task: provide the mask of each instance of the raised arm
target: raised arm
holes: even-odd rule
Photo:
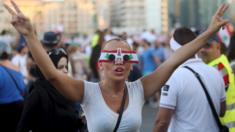
[[[36,63],[39,67],[46,79],[50,81],[55,88],[62,94],[68,98],[73,101],[81,101],[81,100],[83,96],[84,86],[83,81],[81,81],[75,80],[57,71],[56,67],[53,64],[46,52],[43,48],[35,33],[35,31],[29,19],[26,17],[24,15],[14,1],[10,1],[14,8],[16,10],[15,11],[11,9],[8,5],[4,4],[4,6],[9,12],[12,16],[12,20],[11,22],[15,29],[24,36],[27,42],[29,50],[31,51],[32,55],[35,60]]]
[[[167,60],[163,63],[151,74],[142,78],[141,80],[144,88],[144,95],[146,100],[156,92],[160,90],[160,89],[165,83],[169,78],[176,68],[185,61],[194,55],[195,55],[198,50],[206,43],[207,39],[218,31],[222,26],[228,22],[228,21],[222,18],[223,14],[227,10],[228,6],[229,5],[223,4],[217,9],[217,10],[213,17],[212,18],[211,23],[205,32],[204,32],[195,39],[179,49]]]

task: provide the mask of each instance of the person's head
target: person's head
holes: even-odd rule
[[[0,60],[8,60],[10,55],[10,50],[7,44],[1,41],[0,42]]]
[[[26,55],[28,52],[28,48],[26,43],[27,43],[25,39],[21,34],[20,37],[16,47],[17,52],[21,54],[22,55]]]
[[[48,54],[54,65],[58,70],[66,74],[68,73],[68,56],[66,51],[62,48],[56,48],[51,50],[50,51],[49,49]]]
[[[125,81],[128,77],[129,74],[132,67],[132,63],[137,62],[138,64],[135,54],[131,54],[133,53],[130,46],[129,46],[127,42],[119,38],[115,38],[105,43],[103,48],[101,52],[101,55],[99,61],[99,67],[102,73],[104,79],[110,79],[114,81]],[[131,56],[132,58],[129,57]]]
[[[134,41],[132,45],[133,51],[137,51],[139,46],[139,43],[136,41]]]
[[[141,42],[141,44],[144,48],[148,48],[152,45],[151,44],[147,39],[143,39]]]
[[[162,40],[156,39],[154,42],[154,47],[157,48],[161,47],[163,44],[161,43],[164,43],[160,41]]]
[[[179,44],[182,46],[193,40],[197,37],[195,33],[190,29],[186,27],[182,27],[177,29],[176,29],[173,35],[174,40]]]
[[[210,63],[208,62],[212,61],[220,56],[222,52],[221,52],[224,46],[224,44],[220,42],[218,37],[216,35],[212,36],[207,42],[206,45],[201,48],[199,52],[200,57],[202,58],[205,63]]]
[[[60,41],[60,39],[61,39],[59,34],[51,31],[47,31],[49,32],[45,32],[43,36],[43,39],[41,41],[44,47],[48,50],[55,48],[56,48]]]
[[[172,37],[170,41],[170,48],[174,51],[175,51],[186,44],[193,40],[197,37],[195,33],[190,29],[186,27],[183,27],[176,29],[174,32]],[[190,57],[192,58],[195,56]]]
[[[52,49],[47,52],[51,60],[56,68],[56,69],[65,74],[69,73],[68,72],[68,56],[66,51],[62,48],[54,48],[56,49]],[[38,67],[36,65],[36,68],[33,68],[33,66],[31,71],[33,74],[33,72],[35,73],[35,77],[42,79],[45,79],[42,73]]]
[[[28,47],[25,45],[18,45],[16,49],[18,53],[20,53],[22,55],[26,55],[28,52]]]
[[[235,35],[234,33],[230,39],[230,42],[228,50],[229,50],[228,53],[228,58],[231,62],[231,60],[235,60]]]

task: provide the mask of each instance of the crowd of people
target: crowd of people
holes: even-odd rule
[[[142,107],[146,103],[153,107],[159,107],[153,131],[158,132],[178,132],[203,131],[214,132],[219,131],[223,128],[228,128],[230,132],[235,131],[235,93],[234,60],[235,34],[231,33],[230,46],[225,45],[220,37],[216,34],[222,27],[227,25],[228,21],[222,18],[229,5],[222,4],[212,18],[207,30],[201,33],[195,32],[189,28],[183,27],[175,29],[173,33],[159,35],[153,30],[129,35],[125,32],[121,34],[114,34],[111,29],[102,31],[98,30],[92,35],[64,36],[62,32],[50,31],[44,33],[42,39],[38,39],[36,32],[29,20],[21,11],[14,1],[10,1],[14,8],[4,5],[12,17],[11,23],[19,35],[14,34],[6,30],[2,31],[0,39],[0,122],[5,125],[0,126],[1,130],[24,132],[58,131],[65,132],[83,132],[87,131],[94,132],[114,131],[127,132],[139,131],[142,123]],[[211,103],[208,102],[206,91],[210,97],[217,116],[215,117],[212,111]],[[205,91],[198,76],[206,87]],[[220,121],[215,120],[220,117]]]

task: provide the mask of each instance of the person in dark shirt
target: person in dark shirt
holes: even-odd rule
[[[0,41],[0,125],[0,131],[3,132],[1,131],[15,132],[16,130],[17,124],[19,121],[22,111],[23,107],[23,103],[24,97],[23,97],[25,89],[25,85],[23,80],[23,76],[20,72],[19,68],[12,63],[9,59],[11,52],[6,42]]]
[[[82,124],[77,110],[76,111],[75,103],[68,100],[63,96],[47,81],[38,68],[36,67],[37,79],[32,85],[29,91],[29,93],[25,101],[25,104],[21,119],[18,125],[17,132],[27,132],[31,130],[34,132],[44,132],[48,131],[65,132],[77,132],[81,125]],[[53,49],[48,52],[50,58],[57,69],[67,75],[68,69],[68,59],[67,52],[61,48],[56,48],[58,49]]]

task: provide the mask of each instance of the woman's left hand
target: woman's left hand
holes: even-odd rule
[[[224,13],[225,13],[229,6],[228,4],[223,3],[217,10],[213,17],[212,16],[211,22],[207,30],[213,33],[218,31],[221,27],[227,23],[228,23],[228,20],[223,18]]]

